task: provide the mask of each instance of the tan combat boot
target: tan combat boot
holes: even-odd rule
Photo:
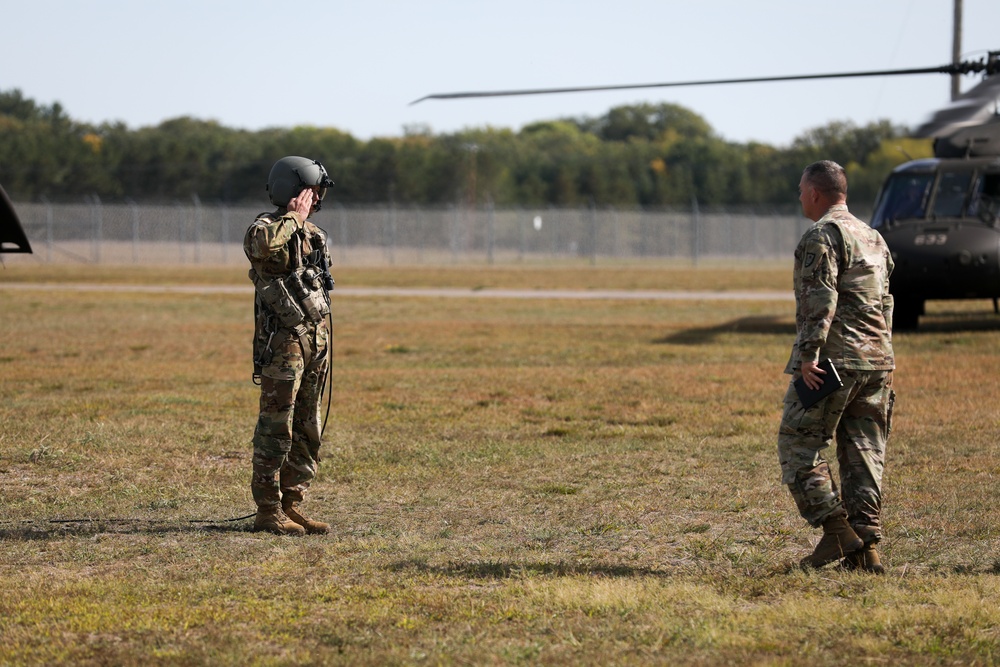
[[[881,563],[879,555],[873,543],[867,544],[861,549],[847,555],[841,564],[844,569],[851,570],[859,570],[881,575],[885,573],[885,568]]]
[[[306,529],[286,516],[280,507],[259,507],[254,521],[253,532],[265,531],[280,535],[302,536],[306,533]]]
[[[837,561],[854,552],[863,548],[864,542],[855,532],[847,521],[846,517],[828,518],[823,525],[823,536],[815,548],[813,553],[799,561],[803,568],[819,568],[829,563]]]
[[[283,509],[288,518],[303,528],[305,533],[312,534],[325,534],[329,532],[330,528],[329,524],[311,519],[301,514],[298,502],[283,503]]]

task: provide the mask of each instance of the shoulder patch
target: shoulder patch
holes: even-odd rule
[[[829,247],[819,239],[813,239],[802,249],[800,270],[802,276],[813,276],[817,271],[822,271],[825,265],[825,258],[829,252]]]

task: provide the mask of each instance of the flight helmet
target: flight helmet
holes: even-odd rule
[[[311,186],[320,186],[319,198],[315,206],[316,210],[320,209],[322,199],[326,196],[327,188],[334,184],[323,165],[319,161],[297,156],[286,156],[277,161],[273,166],[269,174],[266,187],[272,204],[283,208],[304,189]]]

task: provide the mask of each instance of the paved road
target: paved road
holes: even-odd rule
[[[400,297],[463,298],[616,300],[686,300],[793,301],[792,291],[691,291],[669,290],[620,290],[516,289],[422,288],[336,287],[334,297],[360,297],[377,296]],[[208,294],[248,294],[252,292],[252,286],[182,285],[169,286],[151,285],[35,283],[0,283],[0,290],[39,291],[173,293]]]

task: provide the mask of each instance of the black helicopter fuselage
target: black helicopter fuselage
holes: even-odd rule
[[[916,328],[926,300],[1000,298],[1000,157],[934,158],[912,161],[899,166],[889,175],[877,198],[870,225],[881,233],[891,252],[895,264],[890,283],[895,300],[895,328],[904,330]]]

